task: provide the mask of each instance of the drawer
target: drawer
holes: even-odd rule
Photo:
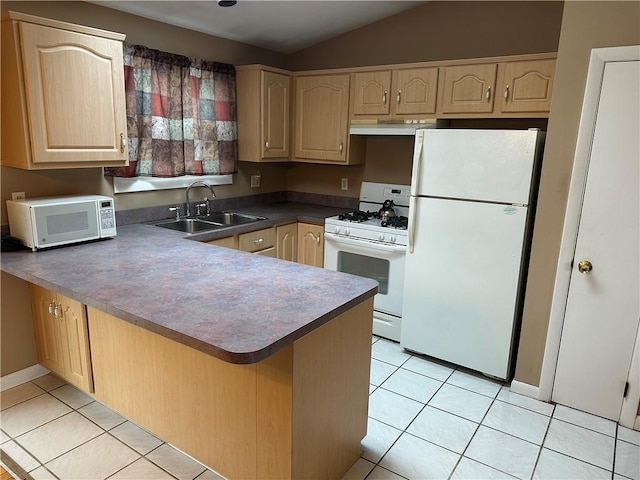
[[[238,235],[239,242],[238,245],[239,250],[250,252],[254,252],[276,246],[275,245],[275,228],[271,228],[259,230]]]

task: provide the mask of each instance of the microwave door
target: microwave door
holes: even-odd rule
[[[36,247],[41,248],[65,244],[74,241],[83,241],[96,239],[100,238],[98,215],[95,201],[88,201],[75,204],[53,205],[47,205],[32,207],[32,219],[35,225],[35,231],[40,235],[35,239]]]

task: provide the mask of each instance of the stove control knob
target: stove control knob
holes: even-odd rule
[[[350,234],[350,230],[349,228],[345,228],[344,233],[347,236],[351,235]]]
[[[383,233],[379,233],[378,236],[378,240],[380,241],[384,241],[385,239],[385,235]]]
[[[335,226],[334,229],[334,233],[339,234],[340,234],[340,228],[339,226]]]
[[[397,240],[395,235],[391,235],[390,238],[390,242],[392,243],[396,243]]]

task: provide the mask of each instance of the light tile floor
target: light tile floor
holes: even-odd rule
[[[512,393],[507,386],[457,367],[406,352],[395,342],[373,336],[368,434],[362,442],[363,455],[345,476],[346,480],[419,479],[589,479],[640,480],[640,432],[621,427],[614,422],[562,406],[549,404]],[[211,480],[221,478],[205,467],[54,376],[48,375],[1,393],[0,447],[35,479],[186,479]]]

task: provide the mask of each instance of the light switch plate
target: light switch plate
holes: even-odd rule
[[[25,199],[25,192],[12,192],[12,200],[21,200]]]
[[[348,190],[348,178],[341,178],[341,190]]]

